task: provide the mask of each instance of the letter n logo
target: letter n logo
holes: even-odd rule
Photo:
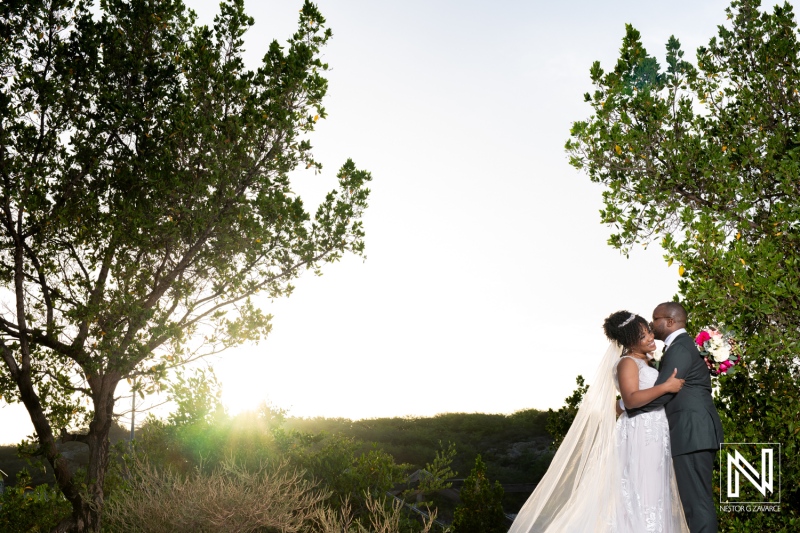
[[[778,467],[778,476],[775,476],[775,451],[777,450],[777,464],[780,465],[780,443],[722,443],[721,448],[721,458],[720,465],[727,483],[723,482],[720,493],[721,502],[725,491],[729,502],[735,498],[732,502],[743,503],[780,503],[779,489],[780,477],[780,471]],[[775,490],[776,480],[778,487],[778,495]],[[772,502],[775,496],[779,500]]]

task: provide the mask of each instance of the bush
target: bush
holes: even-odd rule
[[[344,502],[353,502],[356,516],[369,512],[362,500],[365,494],[380,495],[391,489],[396,484],[405,480],[405,471],[408,465],[398,465],[391,455],[375,447],[367,451],[360,451],[363,444],[353,438],[337,435],[312,435],[295,431],[286,432],[279,430],[274,433],[279,456],[286,458],[292,466],[305,472],[308,480],[319,481],[332,494],[326,503],[335,508],[343,507]]]
[[[298,532],[314,522],[320,510],[320,505],[329,495],[304,479],[301,472],[288,469],[285,464],[263,466],[250,472],[233,461],[226,461],[208,474],[198,470],[186,477],[167,469],[159,470],[144,461],[134,459],[131,464],[129,480],[126,488],[117,492],[108,502],[104,512],[105,530],[122,533],[171,532],[177,533],[277,531],[288,533]]]
[[[506,519],[502,506],[504,491],[501,485],[496,480],[493,486],[486,476],[486,467],[479,455],[476,459],[474,468],[465,482],[460,494],[461,504],[456,508],[453,526],[456,533],[503,533],[507,532]]]
[[[400,501],[389,503],[368,493],[363,494],[366,513],[356,519],[348,497],[336,508],[325,505],[330,493],[303,478],[303,472],[290,468],[287,464],[263,465],[253,472],[230,460],[207,474],[199,470],[186,477],[169,470],[159,470],[148,463],[134,458],[131,463],[130,475],[126,488],[117,490],[104,509],[104,531],[118,533],[159,533],[166,531],[173,533],[235,532],[328,533],[395,533],[412,530],[427,533],[431,531],[435,514],[421,524],[409,524]]]
[[[424,520],[421,525],[417,523],[411,524],[403,511],[403,503],[397,499],[390,503],[382,498],[375,498],[368,494],[365,498],[365,505],[368,512],[366,517],[367,526],[353,519],[352,509],[347,501],[340,510],[336,511],[329,508],[321,508],[317,518],[318,529],[313,530],[322,533],[398,533],[408,531],[415,531],[419,533],[431,533],[436,515],[436,511],[432,512],[430,517]]]
[[[6,488],[0,496],[0,531],[7,533],[31,533],[48,531],[59,523],[61,519],[69,515],[72,507],[59,490],[52,488],[48,485],[40,485],[32,489],[30,485],[31,478],[27,470],[23,470],[17,474],[15,486]]]

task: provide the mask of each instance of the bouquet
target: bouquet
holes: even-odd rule
[[[734,373],[736,369],[734,366],[741,363],[741,356],[736,342],[732,335],[715,327],[707,327],[702,329],[695,339],[695,341],[701,354],[705,357],[713,376],[729,375]]]

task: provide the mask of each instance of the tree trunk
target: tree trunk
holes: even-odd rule
[[[100,376],[89,381],[93,388],[94,416],[89,426],[88,435],[71,435],[63,434],[62,441],[74,440],[86,443],[89,448],[89,460],[86,470],[86,489],[80,493],[77,500],[70,499],[73,509],[72,515],[66,518],[53,529],[53,533],[82,533],[86,532],[99,533],[101,529],[101,520],[104,503],[104,485],[109,459],[110,443],[108,438],[113,421],[114,393],[120,377],[115,373]]]
[[[20,397],[28,412],[37,435],[40,452],[52,466],[57,483],[67,500],[75,507],[81,500],[73,475],[70,471],[66,461],[62,459],[56,447],[55,439],[49,422],[46,417],[39,398],[31,382],[29,370],[24,369],[15,376],[20,393]]]

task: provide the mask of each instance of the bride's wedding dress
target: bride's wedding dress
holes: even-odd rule
[[[670,438],[668,421],[663,406],[653,411],[639,414],[631,419],[625,412],[618,418],[615,430],[615,438],[618,463],[621,467],[620,484],[621,498],[619,502],[622,510],[617,512],[614,531],[625,532],[647,532],[670,533],[688,532],[676,484],[670,448]],[[660,372],[640,359],[624,356],[634,360],[639,368],[639,390],[653,387]],[[615,364],[614,371],[615,384],[618,389],[618,383]]]
[[[670,453],[668,425],[663,409],[631,418],[624,414],[616,422],[613,405],[617,390],[616,367],[620,360],[621,348],[613,342],[608,349],[563,442],[559,447],[547,472],[512,524],[509,533],[637,533],[652,531],[662,533],[688,533],[675,481]],[[640,361],[640,388],[652,387],[659,373]]]

